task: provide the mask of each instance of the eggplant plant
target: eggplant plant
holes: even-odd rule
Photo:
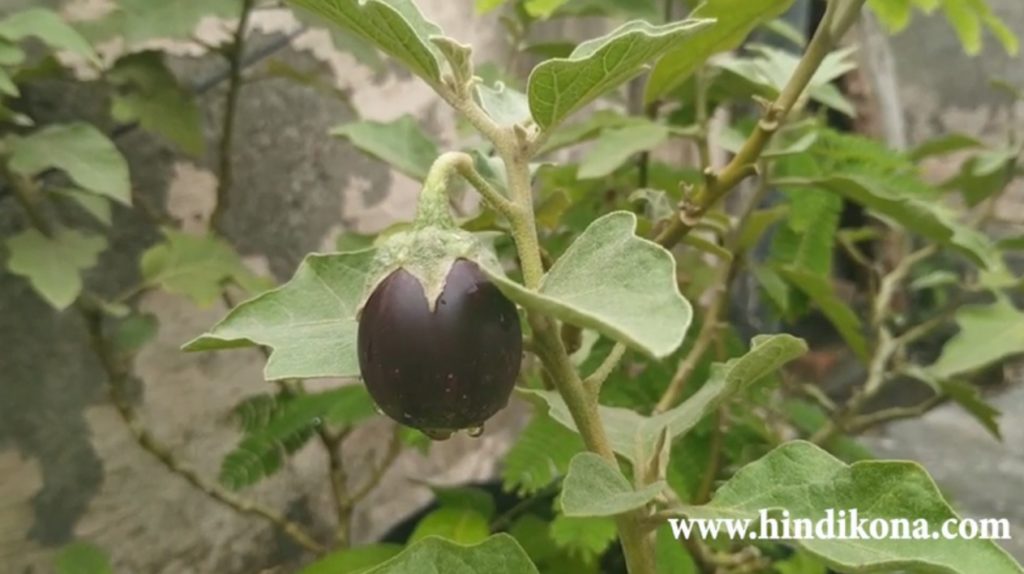
[[[4,241],[7,271],[22,278],[57,311],[77,312],[108,380],[111,400],[138,445],[214,502],[269,523],[303,549],[306,574],[442,572],[460,574],[751,572],[1022,572],[1021,566],[992,539],[777,541],[674,538],[670,521],[681,517],[757,519],[762,508],[814,521],[831,509],[858,509],[865,519],[918,518],[935,530],[958,513],[921,466],[911,461],[878,461],[856,436],[884,423],[922,415],[942,403],[956,403],[999,440],[998,414],[978,388],[1024,349],[1020,264],[1024,227],[1000,213],[1006,190],[1022,175],[1020,142],[1012,132],[1000,144],[949,133],[907,151],[839,129],[831,117],[858,118],[866,104],[843,91],[844,78],[860,73],[847,34],[866,13],[898,33],[916,12],[941,11],[970,55],[990,36],[1015,55],[1019,40],[983,1],[826,0],[809,36],[783,19],[794,0],[636,0],[475,0],[478,13],[497,11],[509,45],[505,62],[482,62],[471,47],[448,35],[410,0],[287,0],[306,23],[331,29],[336,43],[369,67],[382,67],[381,53],[428,85],[468,129],[446,150],[409,115],[387,122],[357,119],[330,132],[423,184],[416,217],[373,236],[343,235],[336,252],[308,254],[288,282],[278,286],[246,268],[222,230],[232,188],[234,127],[254,0],[181,1],[172,20],[123,0],[106,20],[85,35],[48,10],[31,9],[0,21],[0,174],[25,227]],[[207,47],[227,64],[223,121],[218,131],[217,202],[206,233],[190,234],[133,198],[126,162],[110,137],[88,123],[37,125],[18,88],[46,69],[20,43],[30,37],[78,58],[112,91],[110,118],[154,133],[188,155],[203,154],[202,120],[192,96],[146,39],[188,38],[204,14],[232,18],[233,34],[224,45]],[[214,480],[201,476],[149,431],[128,395],[135,374],[130,363],[159,327],[138,305],[140,294],[156,290],[233,308],[221,321],[183,346],[188,352],[260,347],[273,391],[245,399],[234,408],[242,436]],[[406,447],[423,449],[461,432],[478,438],[510,400],[528,403],[531,417],[502,462],[501,480],[518,503],[499,510],[491,493],[477,488],[436,489],[437,507],[419,521],[406,544],[352,545],[351,517]],[[337,528],[331,540],[239,492],[285,467],[290,456],[314,442],[324,448]],[[81,278],[108,246],[102,233],[74,228],[54,206],[69,200],[107,229],[114,203],[146,218],[163,237],[139,259],[140,282],[110,296]],[[342,447],[353,428],[380,414],[397,423],[364,484],[352,485]],[[544,21],[592,15],[613,23],[605,35],[577,42],[537,40]],[[75,543],[57,556],[57,572],[107,572],[117,563],[89,544]],[[90,45],[114,29],[127,41],[127,53],[108,63]],[[924,181],[921,165],[957,156],[958,171],[939,185]],[[824,382],[836,362],[858,374],[852,386],[830,389]],[[266,69],[341,97],[347,96],[279,63]],[[899,385],[923,392],[921,401],[885,407],[886,396]],[[303,381],[315,378],[348,379],[349,383],[311,392]],[[1024,100],[1019,89],[1002,84],[1010,99]],[[851,208],[863,216],[851,225],[842,216]],[[820,328],[800,337],[808,320]]]

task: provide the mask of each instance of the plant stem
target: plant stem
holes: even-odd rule
[[[225,108],[219,144],[218,184],[216,191],[216,203],[210,221],[210,227],[215,230],[220,230],[223,224],[223,219],[230,202],[230,194],[233,183],[233,146],[238,103],[242,80],[243,59],[245,47],[245,37],[255,0],[243,0],[242,9],[237,26],[234,32],[232,43],[225,54],[229,68],[229,78],[225,100]]]
[[[667,247],[675,245],[695,227],[697,223],[710,208],[746,178],[756,173],[756,164],[766,146],[798,101],[823,61],[843,34],[852,26],[866,0],[850,0],[841,6],[840,0],[829,0],[824,17],[792,75],[776,100],[767,106],[757,126],[731,161],[719,172],[707,171],[705,180],[689,198],[685,198],[679,214],[659,235],[655,241]]]
[[[123,367],[109,341],[102,333],[102,315],[97,311],[78,307],[86,323],[91,345],[108,378],[109,396],[118,413],[131,433],[137,444],[156,458],[172,473],[183,478],[193,486],[214,500],[240,513],[256,515],[274,524],[300,546],[313,553],[322,554],[326,549],[314,539],[298,524],[270,508],[240,497],[201,477],[199,473],[176,458],[171,449],[154,437],[140,420],[130,402],[124,398],[123,391],[130,375]]]

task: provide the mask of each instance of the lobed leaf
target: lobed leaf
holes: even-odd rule
[[[572,460],[562,487],[561,506],[566,517],[578,517],[613,516],[645,506],[653,500],[666,485],[662,482],[655,482],[636,491],[619,469],[599,455],[589,452],[584,452],[576,455]]]
[[[926,471],[918,463],[898,461],[861,461],[848,466],[810,442],[794,441],[778,447],[759,460],[742,468],[716,492],[710,503],[704,506],[687,506],[682,510],[685,515],[697,518],[757,519],[760,509],[788,512],[790,519],[820,520],[826,516],[826,510],[858,510],[858,519],[905,519],[912,522],[923,519],[931,531],[938,531],[946,520],[958,518]],[[845,572],[868,572],[902,570],[972,574],[982,572],[1019,573],[1024,571],[1007,553],[991,540],[945,539],[861,539],[854,540],[832,539],[804,539],[794,543],[825,561],[831,568]]]
[[[969,373],[997,362],[1014,355],[1024,353],[1024,313],[1004,297],[1000,297],[990,304],[967,305],[957,311],[955,318],[961,330],[945,344],[939,357],[927,370],[936,377],[944,379]]]
[[[509,298],[528,308],[536,309],[568,323],[591,329],[654,357],[666,357],[681,344],[692,317],[692,308],[679,291],[675,275],[675,263],[671,254],[662,247],[635,234],[636,215],[619,210],[594,221],[556,262],[544,277],[538,290],[533,291],[511,281],[498,269],[485,269],[488,275]]]
[[[227,283],[234,282],[251,292],[268,288],[273,285],[266,280],[255,275],[246,268],[236,251],[224,240],[212,235],[193,235],[168,228],[164,230],[165,241],[150,248],[142,255],[140,263],[142,277],[148,285],[158,286],[166,291],[188,297],[200,305],[210,305],[220,297]]]
[[[356,315],[375,254],[374,248],[358,252],[325,255],[315,254],[308,255],[290,281],[281,287],[265,293],[238,306],[208,332],[185,345],[183,349],[191,351],[222,349],[264,344],[272,349],[264,374],[267,380],[320,377],[352,377],[360,374],[356,346],[357,324]]]
[[[59,229],[51,236],[44,235],[35,229],[28,229],[6,240],[6,246],[10,255],[6,265],[12,273],[27,278],[34,289],[52,306],[58,310],[63,310],[73,303],[82,289],[81,271],[95,265],[99,255],[108,245],[104,238],[69,229]]]

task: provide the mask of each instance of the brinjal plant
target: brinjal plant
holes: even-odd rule
[[[676,539],[667,521],[682,517],[757,519],[762,508],[814,522],[831,509],[857,509],[864,520],[906,518],[936,529],[959,514],[925,470],[914,462],[879,460],[857,436],[888,421],[916,417],[944,403],[961,408],[998,441],[999,416],[980,389],[1024,350],[1021,262],[1024,226],[1002,210],[1007,191],[1024,173],[1017,134],[981,138],[949,133],[909,149],[851,132],[850,126],[880,117],[846,85],[871,83],[848,34],[867,13],[896,33],[918,12],[941,11],[969,55],[978,52],[989,35],[1013,55],[1019,40],[983,0],[820,0],[806,34],[785,17],[808,7],[792,0],[478,0],[473,4],[508,37],[507,57],[492,63],[434,22],[410,0],[287,0],[306,26],[330,28],[335,44],[377,71],[398,65],[434,91],[463,126],[445,148],[410,115],[383,122],[357,118],[330,133],[421,183],[416,216],[371,236],[344,235],[335,251],[306,255],[290,279],[278,286],[248,270],[223,230],[233,186],[233,136],[239,92],[258,78],[288,78],[352,105],[347,92],[278,60],[245,69],[256,50],[245,50],[256,0],[173,3],[174,18],[140,0],[121,0],[88,36],[121,35],[125,52],[109,62],[56,13],[35,7],[0,20],[0,194],[19,206],[18,231],[4,240],[4,265],[57,311],[74,312],[109,384],[109,398],[136,444],[215,503],[266,521],[300,547],[307,574],[334,572],[472,574],[842,572],[1022,573],[1022,567],[992,539],[757,540]],[[112,211],[137,201],[117,142],[90,123],[39,123],[20,89],[69,57],[111,92],[109,115],[121,133],[142,127],[183,153],[202,157],[205,129],[192,95],[150,39],[189,40],[203,15],[231,17],[231,38],[208,49],[226,64],[215,208],[202,234],[136,204],[159,240],[140,256],[138,281],[110,292],[82,273],[99,261]],[[243,399],[232,411],[240,436],[213,479],[204,477],[150,431],[137,412],[133,360],[159,327],[139,306],[140,295],[156,290],[231,309],[224,318],[183,346],[189,352],[259,347],[270,391]],[[499,425],[491,417],[516,400],[529,412],[499,471],[503,488],[516,501],[504,509],[488,491],[470,487],[434,488],[437,500],[402,546],[388,542],[353,546],[353,515],[407,446],[427,451],[438,440],[474,440]],[[294,454],[315,442],[323,448],[332,499],[332,538],[240,493],[283,468]],[[353,429],[373,420],[389,425],[382,449],[369,463],[347,459]],[[59,574],[90,564],[103,573],[120,564],[83,540],[56,556]],[[548,21],[603,15],[608,32],[590,39],[551,38]],[[937,160],[956,165],[955,174],[938,184],[923,177],[923,167]],[[64,202],[93,219],[79,230],[65,214]],[[1024,93],[1005,82],[998,86],[1018,107]],[[890,405],[895,388],[915,390],[908,402]],[[826,384],[838,370],[848,374],[841,386]],[[306,379],[330,379],[314,391]]]

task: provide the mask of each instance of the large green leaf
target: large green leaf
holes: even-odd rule
[[[607,129],[603,131],[580,165],[577,177],[587,179],[604,177],[615,171],[636,153],[653,149],[667,140],[671,130],[666,126],[650,122],[617,128]]]
[[[222,239],[211,235],[194,235],[171,229],[164,229],[166,241],[149,248],[142,256],[140,264],[142,275],[147,284],[160,287],[168,292],[186,296],[200,305],[210,305],[218,299],[229,282],[234,282],[252,293],[271,287],[270,282],[256,276],[246,268],[235,250]]]
[[[613,451],[635,464],[645,464],[652,455],[661,435],[667,432],[667,438],[671,440],[687,433],[705,416],[726,400],[807,351],[805,341],[792,336],[781,334],[754,337],[749,353],[724,363],[713,364],[709,380],[692,397],[675,408],[653,417],[646,417],[630,409],[599,406],[599,413]],[[538,398],[553,419],[572,430],[577,428],[566,404],[557,392],[538,390],[519,390],[522,395],[536,403]]]
[[[394,557],[404,549],[402,545],[381,543],[344,549],[330,553],[301,570],[300,574],[362,574],[368,570]]]
[[[34,229],[28,229],[6,240],[6,247],[10,254],[7,265],[11,272],[27,278],[35,290],[51,305],[59,310],[65,309],[77,298],[82,288],[80,271],[95,266],[99,254],[106,248],[107,242],[103,237],[90,235],[71,229],[59,229],[51,238]]]
[[[1024,353],[1024,313],[1017,309],[1007,298],[1000,297],[994,303],[963,306],[956,314],[956,320],[960,327],[960,332],[955,335],[944,345],[941,356],[927,369],[938,378],[947,378],[971,372],[1011,356]]]
[[[479,544],[468,546],[461,545],[436,537],[429,537],[412,544],[397,556],[385,563],[365,573],[368,574],[539,574],[523,549],[514,538],[506,534],[496,534]]]
[[[0,21],[0,37],[16,42],[28,37],[33,37],[37,38],[55,50],[65,50],[87,58],[98,65],[99,59],[88,42],[75,29],[70,26],[54,11],[43,8],[31,8],[12,14]]]
[[[164,137],[180,147],[182,151],[194,156],[202,155],[205,145],[202,127],[202,116],[191,91],[180,85],[175,76],[167,67],[162,54],[153,50],[128,55],[119,59],[108,73],[107,78],[118,90],[112,95],[111,114],[118,121],[126,123],[137,122],[146,130]]]
[[[55,574],[113,574],[113,570],[108,556],[103,550],[89,543],[83,542],[75,542],[61,549],[57,554],[55,561]]]
[[[757,519],[759,510],[788,511],[790,519],[819,520],[826,517],[826,511],[858,510],[858,520],[905,519],[915,528],[917,521],[923,521],[931,531],[939,531],[945,521],[958,518],[926,471],[916,463],[899,461],[864,461],[847,465],[811,443],[797,441],[780,446],[757,461],[743,468],[719,489],[708,505],[686,507],[682,513],[697,518]],[[804,539],[795,542],[837,570],[844,572],[915,571],[963,574],[1024,572],[1009,555],[991,540],[946,539],[874,539],[862,537],[856,540],[830,539]]]
[[[331,130],[332,135],[346,138],[359,149],[389,164],[406,175],[421,181],[425,179],[430,168],[440,153],[436,143],[426,134],[412,116],[405,115],[391,122],[360,121],[339,126]]]
[[[131,188],[127,162],[111,141],[95,127],[85,122],[49,126],[22,137],[14,137],[8,140],[9,164],[11,169],[27,177],[33,177],[50,168],[62,169],[77,184],[85,189],[107,197],[126,205],[131,205]]]
[[[353,253],[307,256],[291,280],[282,287],[265,293],[238,306],[208,332],[187,344],[185,350],[211,350],[264,344],[272,349],[264,374],[268,380],[320,377],[351,377],[359,374],[356,346],[357,321],[356,314],[375,253],[372,249]]]
[[[374,404],[363,386],[355,384],[324,392],[305,394],[292,397],[272,397],[260,395],[244,402],[237,409],[246,434],[238,446],[223,459],[220,471],[220,482],[234,491],[251,485],[281,469],[285,454],[295,453],[310,439],[318,426],[324,423],[343,428],[350,427],[375,414]]]
[[[430,37],[443,35],[437,25],[425,19],[411,0],[290,0],[291,4],[303,8],[364,39],[400,61],[412,71],[432,85],[440,85],[440,63],[443,59],[439,51],[430,41]]]
[[[712,55],[736,48],[756,26],[780,15],[792,4],[794,0],[762,0],[755,2],[748,0],[708,0],[695,9],[690,17],[716,19],[715,24],[698,32],[684,45],[672,50],[654,66],[647,84],[645,98],[648,103],[655,101],[683,82],[701,66]]]
[[[578,517],[612,516],[643,507],[654,499],[665,486],[662,481],[647,485],[636,491],[619,469],[599,455],[587,451],[576,455],[572,460],[562,488],[561,505],[565,516]]]
[[[159,38],[165,39],[191,38],[202,17],[213,16],[228,18],[237,17],[242,11],[242,0],[119,0],[118,24],[128,45],[132,46],[147,40]]]
[[[631,21],[602,37],[582,43],[566,58],[556,58],[541,63],[531,72],[527,89],[532,117],[542,129],[550,129],[583,106],[642,72],[645,66],[670,50],[679,46],[696,31],[707,27],[711,21],[689,19],[657,27],[642,21]]]
[[[594,330],[654,357],[665,357],[680,345],[692,319],[692,308],[680,293],[676,280],[674,259],[670,253],[658,245],[635,235],[636,215],[620,211],[606,215],[594,221],[555,263],[543,279],[537,291],[529,290],[509,280],[497,270],[487,269],[488,273],[507,296],[525,307],[539,310],[566,322]]]

